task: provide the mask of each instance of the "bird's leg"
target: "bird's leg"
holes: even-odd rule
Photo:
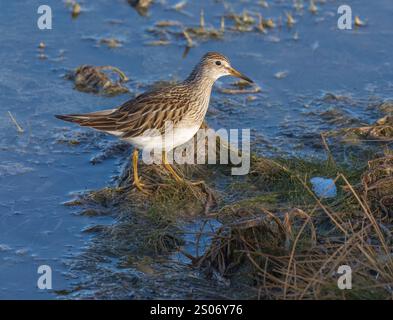
[[[133,170],[134,180],[134,184],[140,191],[145,192],[145,191],[143,188],[144,185],[141,183],[139,178],[138,171],[138,149],[135,148],[133,152]]]
[[[179,176],[169,163],[167,159],[166,151],[163,151],[162,154],[162,158],[164,167],[165,167],[175,179],[178,182],[185,182],[185,180]]]
[[[166,169],[170,172],[177,182],[179,182],[194,185],[199,185],[204,184],[204,181],[191,182],[186,180],[179,176],[169,163],[167,159],[167,156],[165,151],[163,151],[162,154],[163,164]]]

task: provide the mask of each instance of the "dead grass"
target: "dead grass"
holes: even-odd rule
[[[361,185],[362,183],[362,191],[367,202],[371,204],[370,207],[375,213],[380,213],[393,219],[393,156],[389,155],[384,157],[369,161],[368,166],[368,170],[366,170],[362,176]]]
[[[130,90],[123,85],[128,79],[124,73],[116,67],[108,66],[104,66],[96,67],[88,65],[81,65],[73,72],[68,75],[67,74],[67,78],[74,81],[75,85],[75,89],[84,92],[89,92],[111,96],[126,93]],[[112,81],[106,71],[113,73],[118,75],[119,79],[115,81]]]
[[[302,159],[267,159],[253,155],[251,161],[251,173],[241,186],[252,195],[235,202],[228,203],[222,202],[214,214],[222,225],[214,234],[210,248],[200,256],[194,257],[181,249],[184,236],[180,221],[190,221],[196,217],[211,214],[210,209],[217,206],[217,192],[207,185],[178,184],[160,165],[140,165],[140,176],[151,194],[145,195],[136,190],[132,183],[132,172],[126,167],[117,188],[108,188],[88,194],[86,198],[91,205],[100,207],[99,214],[115,212],[117,222],[111,226],[96,229],[108,239],[108,253],[133,257],[131,263],[139,263],[138,258],[181,250],[192,261],[193,265],[205,271],[207,275],[217,278],[217,274],[230,281],[230,290],[237,290],[241,297],[267,299],[393,299],[392,212],[393,176],[393,156],[389,153],[369,162],[361,171],[337,165],[325,140],[325,148],[329,155],[326,161],[309,161]],[[313,192],[309,180],[314,176],[325,176],[333,178],[338,189],[338,196],[332,200],[318,198]],[[174,168],[188,179],[196,179],[211,176],[212,167],[183,165]],[[352,270],[352,290],[340,290],[337,285],[339,265],[349,265]]]
[[[210,248],[196,263],[211,273],[215,270],[232,280],[232,284],[242,287],[252,297],[267,299],[392,299],[393,272],[391,220],[386,214],[393,192],[392,174],[393,162],[389,155],[369,163],[369,167],[359,179],[362,183],[354,187],[343,173],[337,172],[335,181],[342,189],[339,200],[330,203],[318,199],[313,193],[304,178],[304,163],[296,169],[274,161],[263,159],[255,159],[253,168],[260,178],[253,181],[258,184],[264,184],[267,190],[275,180],[282,192],[288,192],[294,187],[304,195],[302,209],[293,205],[300,202],[298,196],[295,201],[288,197],[287,209],[279,208],[267,209],[264,201],[243,202],[225,208],[221,213],[225,222],[223,227],[218,231]],[[338,270],[339,265],[348,265],[352,268],[353,290],[341,290],[337,288]],[[287,182],[287,188],[282,184],[279,180]]]
[[[328,135],[334,137],[341,137],[343,141],[361,142],[362,141],[389,142],[393,142],[393,116],[388,115],[376,121],[374,124],[370,125],[352,128],[347,128],[337,131],[333,132],[329,132]]]

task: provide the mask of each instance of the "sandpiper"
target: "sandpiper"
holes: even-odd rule
[[[130,143],[134,146],[133,157],[133,164],[134,184],[139,190],[144,191],[143,186],[139,178],[137,167],[139,149],[145,148],[162,150],[163,165],[178,182],[183,180],[170,165],[167,159],[166,153],[190,140],[197,132],[201,126],[207,111],[213,84],[220,77],[229,75],[237,77],[252,83],[252,80],[230,66],[229,59],[220,53],[210,52],[204,55],[188,77],[183,82],[160,89],[146,92],[126,102],[117,108],[84,114],[55,115],[60,119],[106,132]],[[170,143],[166,142],[164,147],[162,136],[167,122],[172,123],[173,137]]]

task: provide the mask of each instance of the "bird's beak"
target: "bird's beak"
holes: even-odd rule
[[[228,72],[229,70],[230,75],[240,78],[250,83],[253,83],[253,80],[252,80],[246,76],[235,69],[231,67],[228,67]]]

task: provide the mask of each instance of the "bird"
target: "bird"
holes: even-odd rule
[[[209,52],[204,55],[184,81],[158,89],[145,92],[115,108],[90,113],[78,114],[55,115],[56,118],[108,133],[117,137],[133,145],[134,149],[132,157],[134,186],[142,192],[146,192],[145,188],[138,175],[138,163],[139,151],[146,148],[157,149],[162,152],[162,160],[164,167],[174,178],[178,182],[185,182],[171,166],[167,159],[167,153],[192,139],[203,123],[209,104],[212,88],[216,80],[224,76],[234,76],[253,84],[251,79],[232,67],[228,58],[219,52]],[[172,123],[173,137],[170,142],[166,141],[164,146],[162,137],[167,122]]]

